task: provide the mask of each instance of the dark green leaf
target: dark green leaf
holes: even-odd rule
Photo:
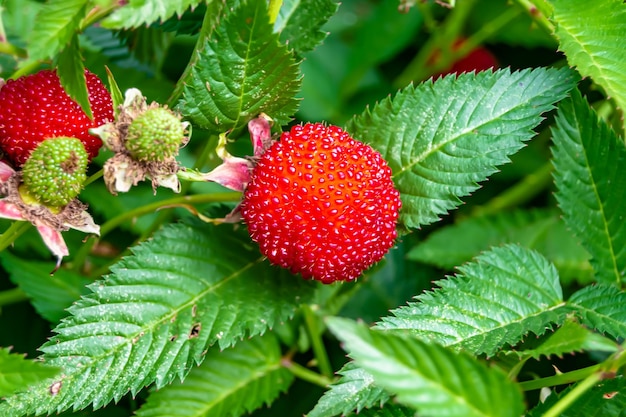
[[[327,322],[332,333],[342,341],[346,350],[358,365],[373,375],[375,383],[395,395],[398,402],[416,409],[421,417],[446,416],[483,417],[490,416],[519,417],[524,409],[521,392],[517,386],[512,383],[502,371],[494,367],[490,368],[467,354],[453,351],[439,345],[426,342],[408,335],[393,334],[369,329],[364,324],[358,324],[347,319],[331,318]]]
[[[152,393],[136,415],[140,417],[174,417],[199,416],[226,417],[244,415],[265,404],[269,405],[279,394],[287,389],[293,380],[293,374],[281,365],[281,348],[276,338],[271,332],[264,335],[240,342],[233,348],[221,351],[215,347],[209,350],[202,364],[190,372],[183,383],[177,382]]]
[[[512,72],[508,70],[464,74],[442,78],[434,83],[430,80],[416,87],[410,86],[352,120],[347,129],[354,137],[370,144],[377,149],[390,164],[396,185],[402,196],[403,205],[400,224],[408,228],[413,228],[436,221],[440,216],[460,204],[459,197],[466,196],[478,188],[478,183],[497,171],[497,166],[509,162],[509,156],[519,150],[533,135],[532,129],[541,122],[543,113],[553,108],[553,104],[562,99],[575,84],[575,75],[570,69],[537,69]]]
[[[336,11],[339,4],[332,0],[311,0],[307,1],[293,0],[288,0],[283,2],[277,19],[274,25],[274,30],[280,33],[280,39],[299,55],[312,50],[326,38],[327,33],[319,29]]]
[[[601,284],[602,285],[590,286],[586,287],[573,294],[567,303],[573,306],[581,318],[583,324],[602,333],[607,333],[615,338],[622,339],[626,339],[626,294],[615,287]]]
[[[587,282],[592,278],[593,272],[588,261],[589,255],[567,229],[557,213],[552,210],[516,210],[497,214],[465,219],[455,224],[438,229],[429,235],[427,239],[412,249],[407,255],[409,259],[435,265],[441,268],[450,269],[469,261],[483,251],[495,246],[507,243],[516,243],[539,252],[557,267],[561,280],[570,279],[577,279],[581,282]]]
[[[620,284],[624,279],[626,272],[626,223],[623,216],[626,211],[626,178],[620,168],[626,166],[626,149],[624,143],[604,121],[600,120],[577,90],[573,90],[571,99],[565,100],[560,104],[556,119],[556,126],[553,130],[553,158],[555,183],[558,189],[555,195],[564,214],[565,223],[581,241],[592,257],[591,261],[598,281]]]
[[[78,44],[78,35],[74,35],[68,45],[59,55],[57,61],[58,73],[61,84],[69,96],[80,105],[83,110],[91,119],[93,116],[90,106],[88,89],[87,88],[83,63]]]
[[[56,56],[59,52],[65,49],[73,40],[79,27],[80,22],[86,13],[87,0],[49,0],[42,8],[35,18],[35,25],[30,39],[29,52],[29,58],[33,60],[42,60]]]
[[[477,354],[493,355],[497,349],[506,344],[517,344],[529,331],[539,335],[552,325],[561,323],[565,319],[566,310],[557,273],[553,265],[536,252],[514,245],[506,245],[481,254],[475,262],[460,266],[457,276],[436,282],[440,289],[418,296],[417,301],[393,311],[393,316],[384,317],[376,328],[394,332],[407,333],[451,347],[459,348]]]
[[[352,413],[348,415],[351,417],[415,417],[416,415],[415,411],[410,408],[394,404],[387,403],[383,406],[379,408],[373,408],[365,409],[357,413]]]
[[[586,0],[552,0],[553,14],[552,18],[556,25],[555,33],[560,43],[559,49],[564,52],[570,65],[577,68],[581,75],[590,77],[598,84],[604,88],[607,94],[614,99],[622,109],[626,111],[626,49],[621,46],[626,40],[626,6],[622,0],[605,0],[590,2]]]
[[[310,301],[315,287],[313,283],[291,275],[282,269],[270,268],[263,260],[245,232],[230,225],[213,226],[190,220],[190,223],[171,225],[163,228],[149,241],[134,248],[134,255],[125,258],[112,268],[112,275],[89,286],[93,293],[84,297],[69,309],[70,315],[55,329],[56,335],[41,348],[46,362],[63,368],[62,389],[55,397],[49,394],[50,384],[37,384],[27,392],[10,397],[0,405],[0,416],[16,416],[31,413],[53,413],[69,408],[82,409],[91,403],[96,409],[130,392],[134,395],[145,386],[155,382],[158,389],[178,378],[184,378],[191,368],[203,360],[205,349],[217,342],[223,348],[233,345],[242,338],[261,334],[277,323],[287,320],[302,303]]]
[[[0,348],[0,396],[4,397],[18,391],[27,389],[31,385],[55,376],[59,373],[60,368],[49,366],[43,363],[25,359],[24,355],[16,354],[11,354],[9,349],[4,348]]]
[[[5,251],[0,253],[0,260],[3,266],[9,273],[10,279],[23,290],[26,295],[30,298],[33,306],[41,316],[53,323],[57,323],[68,314],[65,310],[82,295],[87,292],[86,285],[91,281],[64,268],[59,269],[53,276],[49,275],[54,265],[48,262],[38,262],[31,259],[21,259]]]
[[[179,107],[180,111],[195,124],[214,133],[242,130],[250,119],[262,112],[266,113],[279,124],[285,124],[297,109],[298,101],[295,97],[300,87],[300,77],[297,64],[293,56],[284,45],[280,45],[269,21],[266,0],[251,0],[228,15],[213,32],[201,51],[197,61],[185,78],[181,80],[184,86],[183,97]]]

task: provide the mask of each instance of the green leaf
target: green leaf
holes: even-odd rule
[[[410,86],[399,92],[395,97],[386,99],[350,122],[347,129],[356,138],[370,144],[378,150],[389,163],[403,202],[400,224],[410,229],[433,222],[460,203],[459,197],[468,195],[479,187],[477,183],[484,180],[497,171],[497,166],[509,162],[508,156],[519,150],[533,135],[532,129],[541,122],[543,113],[553,108],[553,104],[563,98],[575,84],[575,74],[569,69],[537,69],[512,72],[508,70],[490,71],[445,77],[433,83],[431,79],[416,87]]]
[[[41,316],[53,323],[57,323],[67,315],[66,309],[88,290],[84,287],[92,281],[65,268],[59,269],[54,275],[50,275],[52,265],[48,262],[38,262],[31,259],[26,260],[19,258],[4,250],[0,255],[0,261],[2,265],[9,273],[11,281],[18,285],[31,300],[33,306]]]
[[[215,348],[210,349],[201,365],[190,372],[183,383],[176,382],[158,391],[151,393],[146,402],[136,414],[138,417],[189,416],[231,417],[249,413],[264,404],[269,405],[279,394],[287,389],[293,380],[293,374],[281,365],[281,350],[277,338],[270,332],[263,336],[240,342],[233,348],[222,351]]]
[[[613,286],[605,285],[599,285],[586,287],[573,294],[568,301],[568,304],[572,306],[580,317],[583,324],[602,333],[607,333],[617,339],[622,339],[626,338],[626,293]]]
[[[90,286],[93,293],[84,297],[69,309],[70,315],[55,328],[56,335],[40,349],[46,362],[63,368],[62,388],[56,396],[49,395],[50,382],[33,386],[31,390],[8,398],[0,407],[0,416],[16,416],[33,413],[55,413],[69,408],[80,409],[90,404],[97,408],[130,392],[134,395],[144,387],[155,382],[158,389],[178,378],[182,379],[194,365],[202,362],[206,348],[217,342],[224,349],[245,337],[258,335],[292,316],[301,303],[309,302],[313,296],[315,284],[293,276],[281,269],[268,267],[245,232],[230,225],[213,226],[190,220],[186,223],[169,225],[160,230],[150,241],[134,248],[133,253],[111,268],[112,274]]]
[[[417,301],[393,311],[393,316],[383,317],[377,328],[397,333],[407,333],[451,347],[458,348],[477,354],[493,355],[497,349],[506,344],[515,345],[530,331],[540,336],[550,325],[562,323],[567,310],[563,301],[558,275],[553,265],[538,253],[515,245],[506,245],[484,253],[477,257],[475,262],[460,266],[458,275],[436,282],[440,289],[417,296]]]
[[[626,6],[622,0],[602,0],[591,2],[584,0],[552,0],[553,13],[552,19],[556,25],[555,33],[560,43],[559,49],[564,52],[570,65],[577,68],[583,77],[591,77],[594,81],[605,89],[607,95],[614,98],[621,109],[626,110],[626,50],[622,46],[626,40]]]
[[[563,325],[538,346],[536,348],[520,350],[513,350],[508,352],[521,358],[533,358],[538,359],[543,356],[560,356],[567,354],[589,350],[593,350],[609,352],[613,352],[617,350],[617,345],[580,324],[575,321],[570,319],[565,321]]]
[[[60,368],[49,366],[43,363],[25,359],[24,355],[10,353],[10,349],[4,348],[0,348],[0,397],[4,397],[18,391],[25,390],[31,385],[46,379],[55,377],[60,372]]]
[[[143,25],[149,25],[154,22],[166,20],[175,14],[181,16],[189,7],[195,7],[203,1],[201,0],[132,0],[116,10],[101,22],[102,26],[111,29],[123,29],[136,28]],[[206,0],[209,2],[216,0]]]
[[[79,28],[80,22],[86,14],[88,0],[49,0],[42,8],[35,18],[35,24],[30,38],[29,53],[29,58],[33,60],[42,60],[54,57],[61,51],[67,47],[76,35]]]
[[[297,109],[298,101],[295,97],[299,90],[300,78],[298,67],[292,53],[283,45],[278,43],[278,35],[272,32],[265,0],[250,0],[227,16],[212,33],[203,50],[199,52],[199,59],[185,79],[181,80],[185,86],[179,109],[185,116],[195,124],[214,133],[230,131],[237,132],[243,129],[249,120],[263,112],[269,115],[280,125],[285,124]]]
[[[109,91],[111,92],[112,103],[116,116],[119,112],[119,107],[124,103],[124,97],[115,79],[113,74],[110,69],[106,67],[107,78],[109,87]]]
[[[597,417],[622,416],[623,412],[626,408],[626,381],[623,376],[619,376],[613,379],[606,379],[596,386],[580,395],[570,406],[559,415],[562,417]],[[558,393],[551,394],[545,401],[534,408],[528,413],[528,417],[542,417],[558,401],[566,395],[573,389],[574,385]]]
[[[327,22],[330,17],[334,15],[338,8],[339,4],[332,0],[311,0],[307,1],[293,0],[288,0],[283,2],[277,19],[274,25],[274,30],[280,33],[281,42],[286,44],[300,56],[304,53],[312,50],[324,40],[328,33],[320,30],[323,24]]]
[[[339,415],[345,415],[354,410],[359,414],[365,409],[376,406],[380,407],[389,400],[389,395],[382,389],[374,385],[374,380],[373,376],[361,368],[356,367],[353,363],[347,363],[338,373],[342,377],[335,383],[331,384],[330,388],[325,392],[311,412],[307,414],[307,417],[331,417]]]
[[[556,119],[556,126],[553,130],[553,158],[555,183],[558,189],[555,196],[563,213],[565,222],[592,256],[591,263],[596,273],[596,280],[604,282],[621,283],[626,273],[626,224],[623,220],[623,215],[626,210],[626,180],[620,168],[626,165],[626,148],[623,142],[605,122],[600,120],[577,90],[573,90],[571,99],[565,100],[560,104]]]
[[[483,417],[488,416],[519,417],[524,409],[521,392],[517,386],[510,381],[502,371],[494,367],[490,368],[464,352],[455,352],[442,346],[429,343],[407,335],[393,334],[369,329],[364,325],[340,318],[331,318],[327,322],[332,333],[343,342],[345,349],[358,365],[374,376],[375,383],[395,395],[398,402],[416,409],[421,417],[446,416]]]
[[[351,417],[415,417],[415,411],[410,408],[401,406],[394,404],[386,404],[380,408],[376,409],[376,408],[365,409],[358,413],[352,413],[348,415]]]
[[[69,44],[60,54],[57,60],[58,74],[61,84],[69,96],[80,105],[82,109],[89,118],[93,118],[93,114],[90,107],[89,96],[85,75],[85,68],[83,64],[78,44],[78,35],[74,34]]]
[[[593,271],[588,261],[589,255],[572,235],[556,212],[552,210],[517,210],[509,212],[498,213],[494,215],[467,218],[457,223],[438,229],[429,235],[427,239],[411,249],[407,255],[408,259],[434,265],[447,270],[469,261],[483,251],[495,246],[507,243],[516,243],[539,252],[556,266],[561,279],[577,279],[582,282],[588,282],[592,277]]]

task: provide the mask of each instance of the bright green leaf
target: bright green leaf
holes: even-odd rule
[[[626,166],[626,149],[624,143],[606,123],[600,120],[578,91],[574,90],[570,99],[565,100],[560,104],[556,119],[556,126],[553,130],[553,158],[555,183],[558,189],[555,195],[564,216],[565,223],[574,233],[592,256],[591,263],[596,273],[596,280],[604,282],[621,283],[626,273],[626,223],[623,216],[626,211],[626,179],[621,168]]]
[[[67,47],[75,36],[78,30],[80,22],[85,15],[88,1],[86,0],[49,0],[42,8],[35,18],[35,24],[30,38],[29,53],[29,58],[33,60],[42,60],[54,57],[61,51]]]
[[[477,257],[475,262],[460,266],[458,275],[436,282],[440,289],[420,295],[413,302],[392,312],[393,316],[383,317],[377,328],[393,332],[408,333],[427,340],[432,340],[445,346],[458,348],[477,354],[493,355],[497,349],[506,344],[516,345],[529,331],[539,335],[552,325],[563,322],[567,310],[563,301],[558,275],[553,265],[536,252],[514,245],[506,245],[484,253]]]
[[[375,383],[395,395],[398,402],[416,409],[421,417],[449,416],[480,417],[519,417],[524,411],[521,392],[517,386],[512,383],[502,371],[494,367],[490,368],[464,352],[456,352],[436,344],[432,344],[410,336],[377,331],[346,319],[331,318],[327,322],[332,333],[343,342],[346,350],[358,365],[373,375]]]
[[[443,77],[434,83],[430,80],[418,86],[409,86],[394,97],[386,99],[350,122],[347,129],[356,138],[370,144],[378,150],[389,163],[403,202],[400,224],[410,229],[433,222],[460,203],[459,197],[468,195],[479,187],[478,183],[497,171],[497,166],[509,162],[509,156],[519,150],[533,135],[532,129],[541,122],[543,113],[553,108],[553,104],[562,99],[575,84],[575,75],[570,69],[537,69],[514,72],[502,70]]]
[[[274,30],[280,33],[280,40],[299,55],[312,50],[325,39],[328,33],[320,30],[322,26],[330,17],[334,15],[338,7],[338,3],[332,0],[310,0],[306,1],[296,0],[288,0],[283,2],[277,19],[274,25]]]
[[[147,25],[159,21],[164,21],[174,15],[180,16],[188,8],[197,6],[202,0],[131,0],[126,4],[115,10],[112,14],[102,21],[102,26],[111,29],[121,29],[136,28],[143,25]],[[207,0],[210,2],[215,0]]]
[[[593,272],[588,260],[589,255],[572,235],[556,212],[552,210],[517,210],[490,215],[463,219],[457,223],[437,229],[407,254],[409,259],[434,265],[447,270],[469,261],[483,251],[495,246],[507,243],[516,243],[539,252],[555,265],[562,280],[569,279],[577,279],[581,282],[587,282],[592,278]]]
[[[199,54],[198,60],[181,82],[185,86],[179,109],[187,118],[195,124],[214,133],[230,131],[238,131],[244,128],[248,121],[263,111],[281,125],[287,122],[297,109],[298,101],[295,97],[299,90],[300,78],[298,67],[292,53],[283,45],[279,44],[277,34],[273,33],[269,21],[266,0],[250,0],[228,15],[215,29]]]
[[[359,414],[365,409],[370,408],[380,407],[389,400],[389,395],[382,389],[374,385],[374,380],[373,376],[362,369],[357,367],[352,363],[348,363],[337,373],[342,376],[336,383],[332,384],[320,399],[312,411],[306,417],[331,417],[339,415],[345,415],[354,410]]]
[[[91,119],[93,116],[90,106],[88,89],[86,83],[85,74],[85,70],[79,48],[78,43],[78,35],[74,35],[68,45],[59,55],[57,59],[57,71],[61,84],[69,96],[80,105],[83,110]]]
[[[553,12],[552,20],[557,24],[555,33],[560,43],[559,49],[565,53],[570,66],[576,66],[581,75],[591,77],[595,82],[604,88],[608,96],[613,97],[622,109],[626,111],[626,49],[622,47],[626,39],[626,6],[622,0],[599,0],[591,2],[586,0],[552,0]]]
[[[31,385],[47,379],[52,378],[59,373],[60,368],[49,366],[43,363],[25,359],[24,355],[10,353],[9,349],[4,348],[0,348],[0,397],[4,397],[18,391],[27,389]]]
[[[268,333],[263,336],[240,342],[233,348],[221,351],[215,347],[209,350],[202,364],[190,372],[183,383],[177,382],[152,393],[136,415],[140,417],[185,417],[189,416],[226,417],[244,415],[265,404],[269,405],[280,393],[286,390],[294,379],[293,374],[281,365],[281,347],[274,334]]]
[[[583,324],[602,333],[606,333],[618,339],[626,339],[626,293],[613,286],[605,285],[587,286],[574,294],[567,302],[577,311]]]
[[[65,310],[82,295],[88,290],[84,287],[92,281],[84,277],[64,268],[59,269],[52,277],[50,274],[52,266],[50,262],[38,262],[31,259],[21,259],[4,250],[0,255],[0,261],[9,274],[11,281],[18,285],[31,300],[33,306],[41,316],[53,323],[57,323],[68,314]]]
[[[233,345],[242,338],[262,334],[275,324],[289,319],[301,303],[311,301],[315,284],[293,276],[284,270],[270,267],[265,263],[245,232],[230,225],[213,226],[190,220],[186,223],[165,226],[147,242],[133,249],[134,254],[125,258],[112,268],[112,274],[89,286],[93,293],[85,296],[69,309],[70,315],[55,328],[56,335],[40,349],[46,362],[63,368],[62,388],[56,396],[49,395],[49,384],[37,384],[27,392],[12,396],[0,405],[0,416],[16,416],[32,413],[53,413],[69,408],[81,409],[90,404],[98,408],[130,392],[134,394],[154,381],[159,389],[176,379],[183,379],[193,366],[203,360],[205,349],[217,342],[223,348]]]

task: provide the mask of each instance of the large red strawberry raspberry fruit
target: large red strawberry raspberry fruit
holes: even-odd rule
[[[397,235],[396,227],[401,201],[392,181],[390,168],[380,154],[369,146],[353,139],[339,127],[311,123],[296,126],[287,132],[264,153],[253,170],[251,180],[244,192],[241,213],[253,240],[259,243],[261,252],[273,263],[300,274],[307,279],[315,279],[325,283],[354,280],[366,269],[380,260],[394,244]]]
[[[44,70],[34,74],[7,81],[0,91],[0,149],[15,163],[22,166],[32,151],[45,139],[55,137],[75,137],[82,141],[90,158],[96,157],[102,144],[101,138],[88,133],[89,129],[103,124],[113,119],[113,110],[111,96],[99,78],[89,71],[85,71],[91,109],[94,116],[92,120],[84,113],[79,105],[69,97],[61,85],[56,70]]]

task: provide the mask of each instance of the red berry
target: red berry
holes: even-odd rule
[[[78,138],[83,143],[90,158],[96,157],[102,144],[101,138],[89,134],[88,129],[99,126],[113,119],[113,110],[111,96],[98,77],[89,71],[85,71],[91,109],[94,117],[91,121],[78,104],[69,97],[61,85],[55,70],[44,70],[34,74],[8,81],[0,90],[0,146],[7,156],[18,165],[22,165],[36,146],[46,138],[66,136]]]
[[[300,274],[307,279],[311,278],[327,283],[342,280],[354,280],[366,269],[381,259],[393,245],[397,235],[396,224],[401,204],[398,191],[394,188],[390,168],[380,154],[369,146],[353,139],[339,127],[315,123],[295,126],[287,132],[264,153],[253,170],[251,181],[246,188],[241,206],[241,212],[252,239],[258,242],[261,251],[273,263]]]
[[[467,72],[487,70],[493,68],[498,68],[498,62],[494,55],[490,51],[480,45],[479,47],[473,49],[465,56],[452,63],[452,65],[445,70],[434,75],[434,79],[449,74],[458,74]],[[452,50],[455,51],[459,49],[463,46],[465,39],[459,37],[452,46]],[[436,52],[429,60],[430,66],[440,59],[440,53]]]

